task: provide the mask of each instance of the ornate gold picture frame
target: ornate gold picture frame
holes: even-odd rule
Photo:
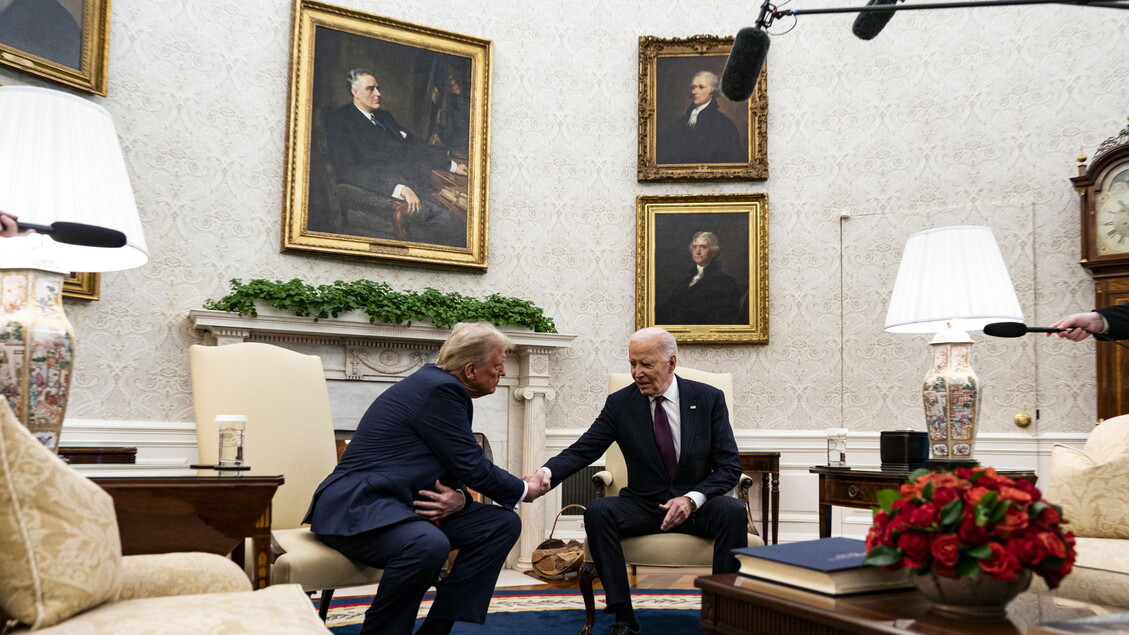
[[[490,73],[492,42],[306,0],[295,0],[292,36],[288,146],[281,250],[419,265],[483,270],[487,268]]]
[[[65,277],[62,294],[64,298],[70,299],[94,301],[99,300],[100,294],[100,273],[94,272],[72,272]]]
[[[109,42],[110,0],[11,0],[0,5],[0,64],[24,72],[102,96],[106,96]]]
[[[745,102],[732,102],[719,92],[720,81],[734,38],[699,35],[688,38],[663,39],[649,36],[639,37],[639,130],[637,175],[638,181],[747,181],[768,179],[767,140],[767,69],[762,69],[753,96]]]
[[[678,343],[722,343],[759,344],[768,342],[768,194],[734,194],[637,196],[636,278],[636,329],[659,325],[674,334]]]

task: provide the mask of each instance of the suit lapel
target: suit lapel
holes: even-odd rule
[[[698,391],[691,384],[676,376],[679,388],[680,414],[680,450],[678,467],[680,470],[687,458],[694,452],[694,445],[697,440],[697,436],[694,432],[698,426],[696,425],[699,415]]]

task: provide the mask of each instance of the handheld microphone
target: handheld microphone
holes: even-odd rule
[[[1011,338],[1020,337],[1028,333],[1057,333],[1072,330],[1068,329],[1045,327],[1031,327],[1019,322],[999,322],[988,324],[984,326],[983,331],[985,335],[997,337]]]
[[[852,27],[853,34],[863,40],[870,40],[877,36],[894,15],[895,11],[864,11],[857,16]],[[867,7],[895,4],[898,0],[868,0]]]
[[[50,236],[57,242],[84,246],[108,248],[117,248],[125,246],[127,241],[126,235],[121,231],[88,224],[59,221],[48,226],[22,222],[17,222],[18,231],[32,230],[38,233]]]

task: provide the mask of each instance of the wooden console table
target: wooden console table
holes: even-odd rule
[[[927,633],[935,635],[1022,635],[1041,623],[1107,614],[1124,610],[1075,600],[1065,601],[1048,592],[1026,591],[1009,604],[1007,617],[1000,620],[965,620],[932,613],[932,603],[915,590],[833,597],[804,591],[735,574],[698,577],[694,584],[702,590],[701,628],[708,634],[770,633],[774,635],[904,634]]]
[[[252,583],[257,590],[270,584],[271,503],[274,493],[285,480],[282,475],[262,475],[251,472],[202,470],[177,470],[174,475],[144,476],[91,476],[92,480],[113,496],[124,555],[198,551],[232,556],[239,565],[243,564],[245,538],[251,537],[255,572]]]
[[[834,468],[826,466],[814,466],[808,472],[819,475],[819,533],[821,538],[830,537],[832,506],[838,506],[869,509],[877,506],[877,493],[884,489],[896,489],[905,482],[910,472],[901,471],[858,470],[850,468]],[[1014,479],[1022,479],[1035,483],[1036,473],[1029,471],[998,470],[998,474]]]
[[[766,544],[777,544],[779,529],[779,470],[780,452],[776,451],[756,450],[738,453],[742,472],[746,474],[761,474],[760,492],[761,496],[761,520],[762,536]],[[768,523],[771,515],[771,525]],[[771,534],[771,543],[768,542]]]

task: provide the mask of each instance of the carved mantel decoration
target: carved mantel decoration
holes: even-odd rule
[[[422,324],[404,325],[328,319],[315,321],[290,315],[261,315],[253,318],[223,311],[193,310],[188,315],[194,329],[206,334],[211,344],[220,345],[249,341],[269,343],[321,357],[325,369],[336,428],[344,433],[353,430],[367,406],[383,390],[433,359],[451,330]],[[569,347],[575,335],[503,329],[516,349],[507,359],[507,376],[502,379],[496,394],[475,401],[475,431],[485,433],[495,451],[495,460],[500,466],[518,475],[529,474],[541,466],[544,460],[547,404],[556,397],[549,356],[556,350]],[[519,509],[524,529],[519,546],[518,566],[528,567],[533,550],[544,538],[546,527],[544,504],[520,505]]]

